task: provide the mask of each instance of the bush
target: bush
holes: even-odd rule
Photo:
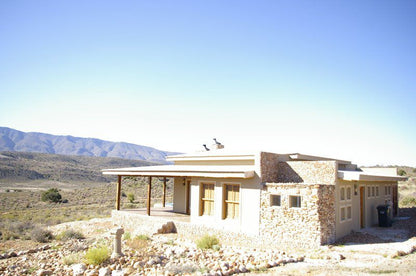
[[[406,175],[406,171],[402,170],[404,169],[399,169],[398,171],[398,175],[401,176],[405,176]]]
[[[86,253],[84,257],[84,262],[89,265],[98,265],[102,263],[110,258],[110,251],[108,247],[103,245],[95,248],[90,248]]]
[[[136,250],[140,250],[147,247],[149,243],[150,239],[148,236],[144,235],[137,235],[139,236],[135,236],[134,238],[127,241],[127,245],[131,248]]]
[[[131,204],[132,203],[133,203],[135,199],[135,197],[133,193],[129,193],[127,194],[127,198]]]
[[[81,232],[70,229],[62,232],[55,238],[59,240],[64,240],[64,241],[72,239],[85,239],[84,235]]]
[[[51,188],[46,191],[42,193],[41,198],[41,200],[45,202],[47,201],[57,203],[61,201],[62,197],[57,188]]]
[[[63,257],[63,263],[68,266],[72,265],[73,264],[80,263],[82,260],[81,255],[78,253],[74,253],[76,254],[71,254]]]
[[[416,206],[416,198],[414,197],[408,196],[406,197],[405,197],[400,201],[401,205],[407,207],[411,207]]]
[[[36,228],[34,228],[31,233],[31,240],[39,242],[44,243],[48,242],[53,239],[53,235],[51,231],[38,227]]]
[[[206,235],[204,236],[196,242],[198,248],[203,249],[219,249],[219,239],[214,236],[208,235]]]

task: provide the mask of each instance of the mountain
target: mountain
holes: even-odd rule
[[[46,180],[72,182],[107,182],[114,181],[114,177],[103,176],[100,170],[105,168],[132,167],[155,165],[156,163],[140,160],[130,160],[111,157],[94,157],[86,156],[64,155],[52,154],[21,152],[0,152],[0,180],[28,181],[35,180]]]
[[[116,157],[125,159],[144,160],[154,162],[161,162],[165,163],[165,157],[169,155],[178,154],[173,152],[162,151],[154,148],[145,146],[122,142],[114,142],[106,141],[94,138],[84,138],[69,136],[64,136],[33,132],[24,132],[5,127],[0,127],[0,151],[36,152],[41,153],[90,156],[105,157]]]

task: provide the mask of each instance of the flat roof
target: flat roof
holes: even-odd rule
[[[112,169],[105,169],[101,171],[105,175],[137,176],[161,176],[172,177],[176,176],[191,177],[199,177],[222,178],[253,178],[255,173],[254,166],[241,166],[237,165],[231,166],[207,166],[185,165],[162,165],[158,166],[152,166],[136,167]]]
[[[343,180],[350,181],[404,181],[408,178],[406,177],[388,175],[372,174],[367,172],[359,171],[352,171],[338,170],[338,178]]]

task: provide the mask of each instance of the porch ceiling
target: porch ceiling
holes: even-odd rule
[[[403,181],[407,179],[406,177],[395,176],[391,176],[374,174],[358,171],[347,171],[339,170],[338,173],[338,178],[343,180],[350,181],[399,181]]]
[[[153,166],[137,167],[113,169],[105,169],[101,172],[106,175],[138,176],[153,176],[174,177],[176,176],[193,177],[228,178],[250,178],[254,177],[254,166],[201,166],[191,165],[187,166],[183,165],[162,165],[158,166]]]

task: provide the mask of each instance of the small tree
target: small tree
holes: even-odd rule
[[[51,188],[46,191],[42,193],[41,200],[45,202],[47,201],[57,203],[61,201],[62,197],[57,188]]]
[[[399,169],[398,171],[398,175],[403,176],[407,175],[406,174],[406,173],[403,169]]]
[[[134,194],[133,193],[129,193],[128,192],[127,197],[130,203],[133,203],[135,199]]]

